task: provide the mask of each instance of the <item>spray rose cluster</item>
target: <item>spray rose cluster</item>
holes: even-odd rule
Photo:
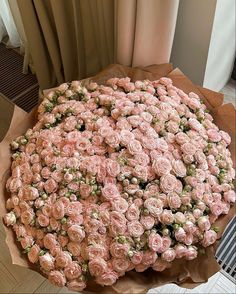
[[[86,283],[91,276],[101,285],[111,285],[128,271],[142,272],[150,267],[157,271],[162,271],[170,267],[175,258],[191,260],[204,252],[204,248],[213,244],[217,238],[217,228],[213,225],[220,215],[228,213],[230,206],[235,200],[233,181],[235,173],[229,151],[227,147],[231,142],[230,136],[215,125],[204,104],[195,93],[187,94],[174,86],[169,78],[131,82],[129,78],[113,78],[108,80],[106,86],[91,82],[86,87],[78,81],[63,84],[45,96],[39,108],[38,121],[34,127],[12,142],[11,146],[14,151],[10,177],[6,186],[10,196],[6,204],[8,211],[4,218],[6,225],[12,227],[30,262],[38,264],[41,270],[54,285],[61,287],[66,285],[71,290],[80,291],[86,287]]]

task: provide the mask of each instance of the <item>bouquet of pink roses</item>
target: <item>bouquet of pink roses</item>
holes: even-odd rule
[[[11,195],[6,204],[9,211],[4,217],[6,225],[12,226],[20,243],[30,262],[38,264],[41,270],[54,285],[61,287],[65,285],[71,290],[80,291],[86,287],[86,281],[92,276],[99,285],[111,285],[128,271],[144,272],[149,266],[158,272],[170,267],[174,259],[193,259],[217,240],[217,228],[213,224],[221,214],[227,214],[231,203],[235,202],[235,194],[232,183],[235,175],[228,147],[231,140],[227,133],[218,129],[203,103],[195,93],[186,94],[174,86],[169,78],[162,78],[152,82],[147,80],[131,82],[129,78],[113,78],[107,81],[107,86],[90,83],[86,87],[77,81],[63,84],[45,96],[39,108],[38,123],[11,143],[13,151],[12,173],[7,182],[7,188]]]

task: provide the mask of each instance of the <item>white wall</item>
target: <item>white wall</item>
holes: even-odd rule
[[[223,88],[231,76],[233,65],[235,59],[236,45],[236,0],[218,0],[217,2],[210,44],[207,61],[203,85],[204,87],[209,88],[213,90],[218,91]]]
[[[180,0],[176,29],[171,56],[171,61],[175,67],[178,67],[194,82],[205,87],[218,91],[225,85],[230,76],[235,55],[235,0]]]
[[[201,85],[203,84],[204,76],[211,36],[216,4],[216,0],[180,0],[175,35],[172,50],[171,59],[170,59],[174,66],[179,68],[194,82]]]

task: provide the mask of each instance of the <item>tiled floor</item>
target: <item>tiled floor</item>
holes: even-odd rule
[[[5,242],[5,234],[1,222],[0,225],[0,293],[75,293],[69,291],[65,288],[60,289],[53,286],[44,278],[40,275],[32,271],[12,264],[10,255]],[[231,294],[236,293],[236,289],[235,284],[219,272],[210,278],[208,282],[190,290],[188,289],[181,288],[173,284],[170,284],[150,290],[148,294],[163,293],[201,293],[201,294],[206,293],[229,293]],[[235,105],[236,98],[235,81],[231,81],[222,91],[225,95],[225,103],[231,102]]]

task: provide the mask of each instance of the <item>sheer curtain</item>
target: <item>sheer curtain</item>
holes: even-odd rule
[[[2,41],[3,37],[7,35],[8,35],[9,39],[7,45],[10,47],[19,47],[21,46],[21,42],[19,34],[18,34],[16,26],[11,12],[9,4],[7,0],[1,0],[0,3],[0,41]]]

